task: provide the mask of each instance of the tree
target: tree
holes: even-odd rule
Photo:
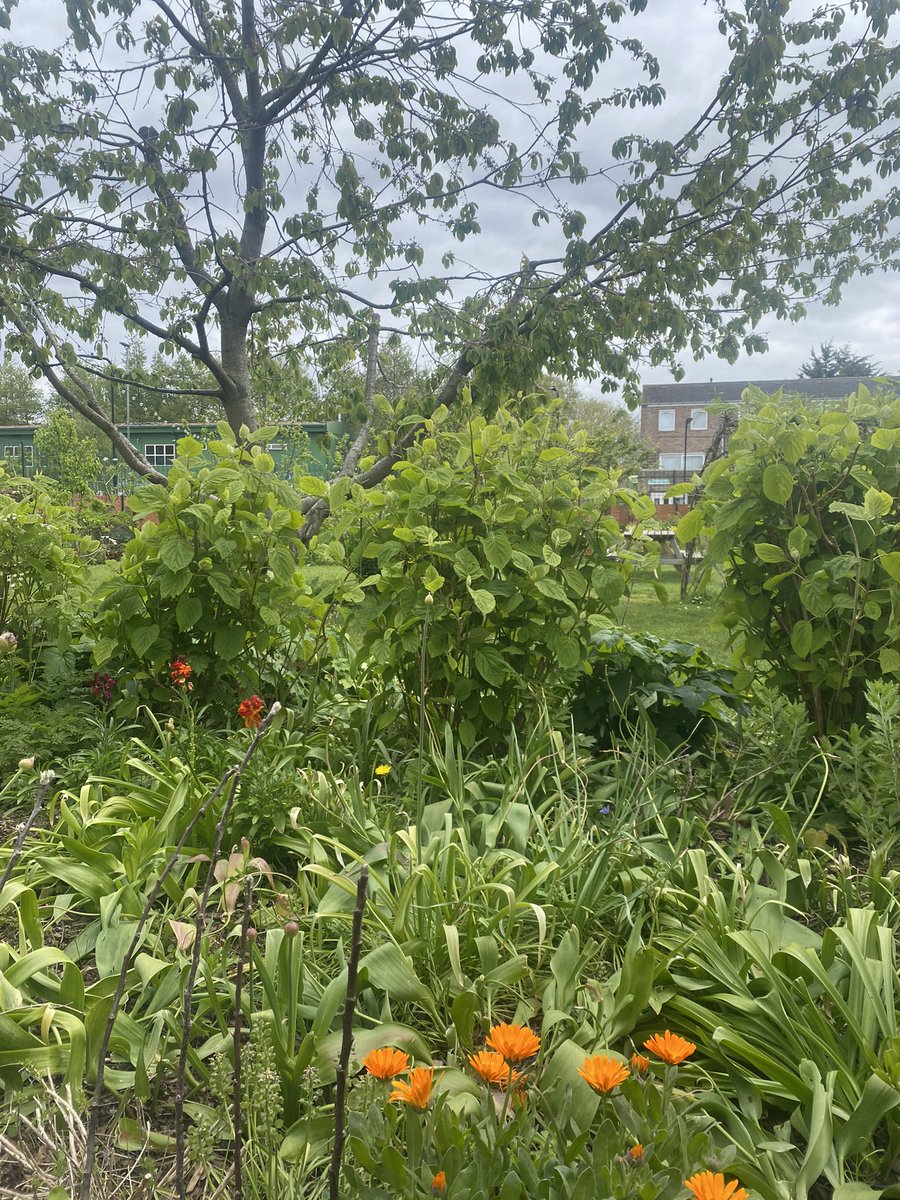
[[[787,0],[719,0],[719,28],[731,60],[680,134],[665,139],[637,130],[612,137],[606,164],[583,162],[577,138],[590,122],[592,154],[600,151],[611,112],[660,105],[665,98],[656,61],[620,22],[645,10],[647,0],[477,0],[450,8],[433,0],[346,0],[326,8],[284,0],[147,0],[58,0],[70,37],[55,54],[26,45],[15,0],[0,0],[0,19],[12,29],[0,78],[6,168],[0,210],[0,316],[15,347],[67,401],[105,431],[129,466],[162,483],[162,479],[110,422],[105,397],[72,370],[110,315],[201,365],[234,431],[255,428],[250,346],[281,358],[329,366],[365,344],[375,313],[428,344],[443,364],[420,416],[456,401],[468,379],[475,395],[492,400],[530,386],[542,371],[593,379],[637,402],[640,358],[674,366],[683,350],[729,358],[765,347],[755,328],[764,316],[798,319],[813,297],[836,303],[846,279],[897,262],[897,190],[869,193],[871,163],[886,177],[900,162],[900,131],[894,85],[900,62],[889,40],[896,0],[825,0],[812,15],[790,20]],[[480,234],[479,195],[499,190],[533,209],[534,224],[545,225],[546,256],[531,260],[515,250],[505,270],[458,265],[448,246]],[[365,424],[341,470],[365,487],[383,479],[422,432],[422,421],[406,418],[388,447],[366,462]],[[615,202],[592,228],[576,205],[576,188],[614,179]],[[633,58],[633,82],[602,91],[598,76],[613,54]],[[312,534],[328,511],[328,500],[308,498],[305,534]]]
[[[93,438],[81,436],[75,420],[65,408],[57,407],[35,434],[35,445],[38,455],[41,473],[55,482],[57,492],[69,502],[74,496],[93,496],[94,487],[103,474],[103,467]]]
[[[626,409],[608,402],[587,398],[572,381],[546,377],[540,386],[560,400],[560,420],[571,429],[580,427],[586,430],[591,448],[593,464],[607,470],[618,470],[628,476],[649,464],[655,457],[654,449],[641,438],[635,417]]]
[[[28,425],[36,423],[41,416],[44,406],[44,397],[37,382],[30,372],[8,358],[0,361],[0,425]]]
[[[820,344],[818,354],[813,346],[810,352],[810,359],[800,367],[800,377],[809,379],[818,378],[845,377],[870,378],[878,374],[880,368],[871,358],[855,354],[849,344],[836,346],[832,340]]]

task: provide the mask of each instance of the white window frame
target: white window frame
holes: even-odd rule
[[[691,430],[700,431],[706,431],[708,428],[708,413],[706,409],[692,409],[690,416],[690,424]]]
[[[682,454],[678,453],[661,453],[659,456],[659,466],[660,470],[671,471],[680,471],[683,469],[682,464]]]
[[[145,445],[144,452],[144,456],[149,464],[153,466],[171,466],[174,461],[175,455],[175,442],[171,443],[150,443]]]
[[[676,414],[674,409],[660,409],[658,412],[658,432],[675,432]]]
[[[704,453],[694,453],[688,453],[685,458],[683,465],[683,469],[687,471],[697,471],[702,470],[705,459]]]

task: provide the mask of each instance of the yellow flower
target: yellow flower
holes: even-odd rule
[[[655,1034],[644,1042],[644,1047],[649,1050],[671,1066],[679,1064],[692,1055],[697,1048],[695,1044],[667,1030],[662,1034]]]
[[[431,1186],[431,1189],[434,1194],[442,1194],[446,1192],[447,1188],[446,1173],[443,1171],[439,1171],[434,1175]]]
[[[597,1093],[608,1093],[628,1078],[630,1072],[620,1061],[609,1056],[604,1055],[586,1058],[578,1073]]]
[[[372,1051],[362,1060],[362,1064],[368,1073],[381,1080],[389,1080],[407,1070],[409,1063],[408,1055],[391,1047],[383,1047]]]
[[[535,1055],[540,1048],[540,1038],[527,1027],[514,1024],[499,1024],[491,1027],[485,1042],[509,1063],[521,1062]]]
[[[389,1096],[389,1100],[405,1103],[422,1111],[426,1109],[430,1099],[433,1082],[433,1068],[421,1068],[416,1068],[410,1072],[408,1083],[398,1079],[394,1081],[394,1089]]]
[[[490,1051],[483,1050],[468,1059],[469,1063],[477,1074],[487,1083],[504,1088],[511,1082],[514,1086],[521,1077],[519,1072],[512,1069],[501,1054]]]
[[[733,1180],[726,1184],[724,1174],[715,1174],[709,1171],[705,1171],[696,1174],[684,1183],[685,1187],[689,1189],[697,1200],[747,1200],[747,1193],[745,1189],[738,1186],[738,1181]]]
[[[393,768],[387,764],[381,764],[376,766],[374,772],[377,777],[383,778],[389,775]]]
[[[634,1051],[631,1057],[631,1064],[632,1070],[636,1073],[643,1073],[649,1070],[650,1064],[649,1058]]]

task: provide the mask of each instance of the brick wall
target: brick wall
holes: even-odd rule
[[[643,405],[641,409],[641,434],[645,441],[656,448],[659,454],[684,454],[684,441],[685,425],[692,412],[703,406],[674,404],[670,406]],[[708,413],[707,430],[688,429],[687,452],[705,454],[712,442],[720,419]],[[659,431],[658,424],[660,411],[675,411],[675,429],[671,431]]]

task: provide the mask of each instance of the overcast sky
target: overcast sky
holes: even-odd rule
[[[609,115],[586,130],[581,144],[588,162],[603,163],[610,141],[627,130],[676,137],[691,121],[713,90],[727,60],[724,42],[716,29],[716,7],[701,0],[649,0],[647,11],[631,23],[634,31],[659,58],[668,99],[659,110],[608,111]],[[743,357],[734,366],[711,357],[696,363],[688,357],[684,361],[685,380],[794,378],[812,346],[828,340],[851,344],[855,351],[873,357],[885,371],[900,372],[900,274],[879,274],[851,283],[839,308],[812,305],[806,319],[796,325],[769,320],[759,330],[769,336],[768,354]],[[538,257],[546,248],[531,221],[532,209],[527,203],[495,194],[481,197],[481,218],[484,235],[476,247],[458,247],[462,256],[501,273],[520,259],[523,251]],[[21,0],[13,30],[14,40],[47,46],[59,44],[65,36],[64,0]],[[576,205],[588,213],[588,229],[610,205],[613,189],[592,183],[578,191]],[[634,78],[634,69],[621,55],[599,79],[601,91]],[[648,368],[642,373],[645,382],[665,382],[672,378],[668,368]],[[809,8],[806,0],[793,0],[798,10]]]

